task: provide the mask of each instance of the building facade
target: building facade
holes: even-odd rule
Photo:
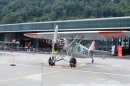
[[[41,47],[42,49],[42,46],[45,47],[50,46],[46,44],[51,44],[51,41],[49,40],[44,40],[34,39],[28,38],[23,35],[24,33],[33,32],[39,32],[54,31],[55,26],[58,25],[59,29],[59,31],[73,31],[77,30],[78,31],[83,30],[81,31],[98,30],[130,30],[130,18],[129,16],[127,17],[121,17],[103,18],[88,19],[72,20],[57,21],[39,22],[27,23],[9,24],[4,24],[0,25],[0,41],[11,41],[12,39],[16,39],[16,41],[20,42],[19,48],[21,46],[25,47],[24,46],[24,43],[27,42],[31,41],[34,46],[35,44],[37,48]],[[116,45],[116,53],[117,51],[117,47],[118,45],[122,45],[124,49],[129,49],[130,45],[130,38],[126,38],[124,39],[105,40],[96,40],[97,44],[97,49],[110,51],[112,45]],[[89,44],[90,41],[84,40],[81,42],[84,46],[88,46],[86,45]],[[45,45],[47,45],[47,46],[43,46]]]

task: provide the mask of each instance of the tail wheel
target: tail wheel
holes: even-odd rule
[[[92,63],[94,63],[94,60],[92,60]]]
[[[76,63],[77,63],[75,58],[71,58],[70,61],[70,66],[71,68],[75,68],[76,67]]]
[[[54,57],[52,57],[54,56],[50,57],[48,61],[49,65],[50,66],[54,66],[55,64]]]

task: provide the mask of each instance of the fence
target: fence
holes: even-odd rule
[[[12,47],[14,48],[8,47],[4,47],[0,46],[0,50],[3,51],[27,51],[28,48],[20,47]],[[36,47],[35,52],[51,52],[53,50],[50,48],[37,48]],[[31,48],[30,51],[33,51],[33,48]]]

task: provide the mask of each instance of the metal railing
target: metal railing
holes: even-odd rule
[[[22,51],[20,52],[26,52],[28,48],[20,47],[12,47],[14,48],[6,47],[0,47],[0,50],[3,51],[12,51],[10,52],[15,51],[20,51],[18,52]],[[53,50],[50,48],[35,48],[35,52],[41,53],[40,52],[42,53],[47,52],[51,52]],[[31,48],[30,51],[33,51],[33,48]]]

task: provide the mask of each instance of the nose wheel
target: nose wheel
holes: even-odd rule
[[[50,66],[54,66],[55,64],[55,60],[53,55],[52,57],[50,57],[48,61],[49,65]]]
[[[70,66],[71,68],[75,68],[76,67],[76,63],[77,63],[75,58],[71,58],[70,61]]]
[[[94,60],[92,60],[92,63],[94,63]]]

